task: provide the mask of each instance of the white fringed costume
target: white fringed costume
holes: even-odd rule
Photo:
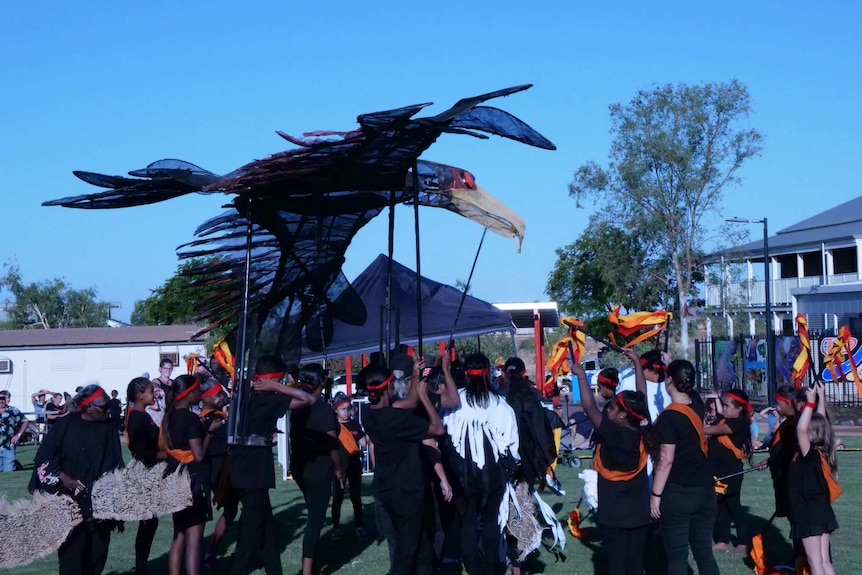
[[[454,449],[461,458],[472,461],[481,471],[487,466],[485,447],[486,438],[494,458],[493,464],[500,464],[501,458],[510,457],[519,462],[519,436],[515,412],[504,399],[492,393],[487,407],[478,407],[468,404],[466,393],[462,388],[459,392],[460,405],[455,408],[444,410],[442,419]],[[552,530],[555,546],[564,547],[565,543],[564,531],[552,510],[539,496],[537,492],[530,493],[523,483],[520,488],[520,494],[510,482],[499,508],[498,523],[501,529],[508,529],[518,541],[519,556],[525,557],[540,546],[542,537],[542,523]],[[542,522],[536,519],[537,510]]]

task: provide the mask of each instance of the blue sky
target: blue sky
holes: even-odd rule
[[[513,241],[489,234],[478,261],[472,294],[490,301],[541,301],[556,249],[580,235],[592,210],[576,208],[566,189],[575,169],[589,159],[605,163],[610,143],[608,105],[631,100],[637,90],[663,84],[715,82],[736,78],[748,86],[755,112],[748,123],[765,134],[764,153],[741,169],[742,185],[727,192],[724,216],[768,217],[772,232],[859,195],[858,159],[862,148],[862,44],[857,37],[862,5],[854,2],[545,2],[528,9],[523,2],[207,2],[90,2],[85,4],[21,2],[6,6],[0,25],[0,192],[3,198],[0,261],[16,260],[29,282],[62,276],[76,287],[95,286],[103,299],[123,304],[114,316],[127,320],[133,305],[172,274],[177,264],[175,247],[190,240],[197,224],[220,211],[222,196],[193,196],[145,207],[106,212],[41,207],[41,201],[95,190],[72,176],[74,168],[119,175],[161,158],[180,158],[220,173],[288,147],[273,131],[349,130],[358,114],[430,101],[438,112],[461,98],[524,82],[536,85],[528,91],[494,103],[524,119],[558,146],[553,153],[501,139],[482,141],[463,136],[445,135],[422,157],[467,168],[482,186],[527,220],[523,252],[517,255]],[[482,229],[451,213],[425,208],[422,213],[422,272],[430,278],[449,283],[467,278]],[[352,279],[386,248],[386,217],[379,217],[359,233],[347,253],[346,274]],[[395,258],[411,268],[415,265],[411,211],[398,209]]]

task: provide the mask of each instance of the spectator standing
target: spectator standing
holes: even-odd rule
[[[5,390],[0,393],[0,472],[9,472],[14,471],[15,465],[15,448],[17,444],[28,425],[28,421],[18,409],[9,405],[10,393]]]
[[[53,395],[51,391],[43,389],[35,393],[31,394],[31,400],[36,418],[36,423],[44,423],[45,419],[45,407],[48,402],[49,397]]]
[[[51,426],[65,413],[64,398],[63,394],[54,392],[51,399],[46,405],[44,410],[46,423]]]
[[[123,423],[122,410],[122,403],[119,399],[117,390],[111,390],[110,411],[110,417],[117,430],[121,432]]]
[[[168,358],[164,358],[160,361],[158,377],[152,380],[154,391],[155,404],[147,407],[146,411],[157,425],[160,426],[166,410],[166,394],[171,390],[173,382],[171,376],[174,366],[172,361]]]

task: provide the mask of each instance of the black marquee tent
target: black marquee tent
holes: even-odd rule
[[[381,254],[351,283],[367,308],[367,322],[361,326],[353,326],[337,320],[333,321],[333,338],[325,351],[327,357],[340,357],[378,351],[380,346],[381,330],[381,309],[386,302],[389,257]],[[459,289],[421,277],[423,344],[448,340],[454,324],[462,294]],[[417,322],[416,272],[392,260],[392,279],[391,306],[399,310],[398,314],[392,312],[393,324],[396,316],[400,314],[400,344],[416,345],[418,341]],[[460,313],[455,332],[455,339],[486,333],[504,331],[511,332],[515,330],[510,314],[480,299],[467,295]],[[319,360],[323,358],[323,353],[303,348],[302,362]]]

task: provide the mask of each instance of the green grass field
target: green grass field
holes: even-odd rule
[[[353,537],[352,510],[346,501],[342,516],[342,538],[334,542],[330,536],[331,524],[324,528],[320,548],[328,573],[351,573],[363,575],[382,575],[388,570],[388,556],[385,542],[375,539],[374,504],[370,489],[371,477],[366,477],[363,488],[369,538],[361,541]],[[854,573],[862,570],[862,549],[858,544],[862,523],[862,515],[858,511],[862,502],[862,452],[839,452],[839,475],[844,492],[834,505],[840,527],[833,537],[833,556],[837,573]],[[271,493],[275,515],[279,525],[284,569],[287,575],[295,574],[300,568],[301,540],[305,523],[304,502],[294,482],[284,482]],[[533,555],[527,567],[529,573],[574,574],[605,573],[603,552],[600,543],[579,541],[569,537],[565,551],[558,559],[546,550]],[[743,489],[743,503],[747,506],[751,528],[760,530],[773,511],[773,495],[768,471],[747,473]],[[136,524],[128,524],[124,534],[113,534],[110,554],[105,573],[131,573],[134,562],[134,540]],[[545,498],[563,522],[579,498],[582,484],[577,475],[580,470],[561,466],[559,476],[567,492],[565,498],[547,494]],[[787,520],[780,519],[767,531],[765,536],[767,555],[774,561],[790,559],[791,549],[786,539],[788,532]],[[171,517],[162,517],[150,561],[150,571],[154,574],[166,572],[166,561],[172,530]],[[0,491],[10,500],[27,497],[26,487],[30,474],[29,470],[0,475]],[[745,559],[719,551],[716,556],[722,575],[751,574],[751,566]],[[12,571],[21,575],[57,573],[57,563],[55,554]],[[26,466],[32,463],[35,447],[19,448],[18,458]],[[232,551],[236,536],[234,526],[227,534],[228,554]],[[862,448],[862,438],[845,439],[848,448]],[[229,573],[229,564],[223,561],[219,569],[202,573]],[[211,533],[214,522],[207,524],[206,537]],[[755,455],[755,461],[762,459],[764,455]]]

